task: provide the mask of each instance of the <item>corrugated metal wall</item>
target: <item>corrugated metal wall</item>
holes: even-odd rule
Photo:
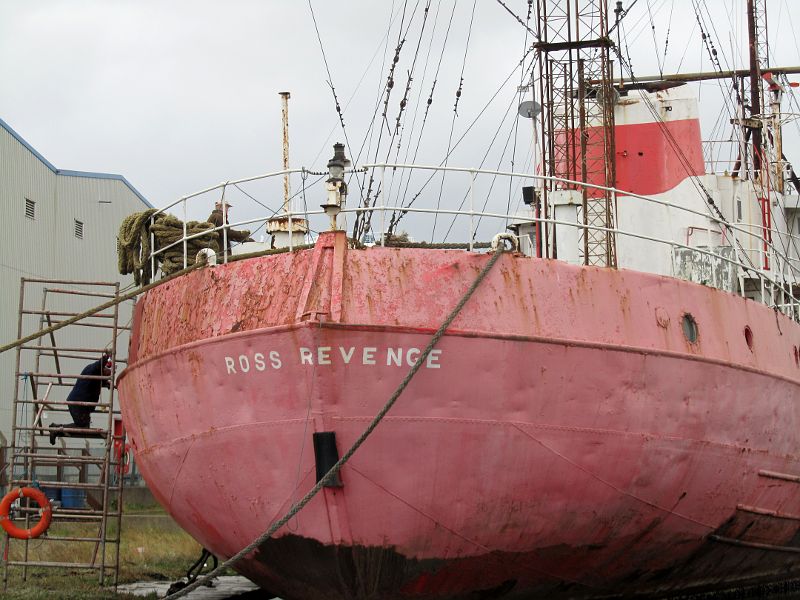
[[[117,271],[116,238],[120,223],[127,215],[147,208],[138,195],[120,179],[88,174],[84,176],[59,174],[6,129],[0,125],[0,205],[5,222],[4,233],[0,238],[0,342],[16,340],[20,277],[32,277],[121,282],[122,288],[132,284],[132,278],[120,276]],[[0,430],[10,437],[14,387],[15,351],[0,354]],[[103,329],[67,327],[56,334],[59,346],[104,347],[110,342],[111,332]],[[58,302],[77,311],[89,308],[94,304],[61,295]],[[85,361],[62,361],[63,372],[79,373]],[[31,290],[26,306],[38,308],[41,301],[41,288]],[[26,217],[26,199],[35,202],[35,219]],[[127,354],[128,335],[122,335],[118,340],[122,354]],[[121,314],[121,325],[128,324],[131,308],[126,307]],[[53,390],[58,399],[65,399],[69,386]],[[75,236],[76,220],[82,222],[82,240]],[[38,317],[29,317],[29,327],[38,324]],[[30,370],[34,367],[29,361],[21,370]],[[45,361],[42,367],[53,368],[52,362]],[[56,422],[66,420],[60,414]]]

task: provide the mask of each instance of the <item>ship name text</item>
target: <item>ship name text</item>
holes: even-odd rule
[[[343,365],[358,364],[368,366],[413,366],[420,357],[422,350],[418,348],[389,348],[381,349],[374,347],[319,346],[315,348],[300,347],[295,358],[298,365],[313,366]],[[285,361],[277,350],[264,353],[258,352],[224,357],[226,371],[228,375],[281,369]],[[428,355],[423,365],[427,369],[439,369],[442,350],[433,349]]]

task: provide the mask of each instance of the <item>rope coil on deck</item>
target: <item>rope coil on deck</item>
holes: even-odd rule
[[[151,276],[149,260],[150,254],[184,239],[184,223],[175,216],[164,213],[156,214],[156,208],[142,212],[132,214],[125,218],[120,226],[117,243],[119,272],[123,275],[134,274],[135,285],[147,285]],[[191,236],[208,231],[207,235],[186,241],[186,256],[193,256],[203,249],[210,249],[215,253],[219,251],[219,232],[212,231],[215,227],[212,222],[188,221],[186,225],[186,235]],[[168,276],[184,268],[184,244],[177,244],[155,256],[155,267]],[[151,233],[155,246],[151,249]]]
[[[268,530],[244,548],[202,578],[198,579],[178,592],[165,596],[165,600],[173,600],[184,596],[201,585],[217,576],[221,571],[234,564],[253,551],[282,527],[306,505],[324,487],[333,479],[380,423],[427,359],[428,356],[476,290],[484,280],[500,257],[506,250],[503,244],[499,244],[491,258],[483,268],[475,280],[433,336],[412,367],[390,398],[364,431],[337,463],[332,467],[303,498],[293,505],[289,511],[282,518],[271,525]]]

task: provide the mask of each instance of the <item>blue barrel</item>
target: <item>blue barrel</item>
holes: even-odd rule
[[[61,501],[62,497],[61,488],[42,486],[42,490],[46,496],[51,502],[56,501]]]
[[[85,489],[63,488],[61,491],[61,496],[62,508],[81,509],[85,507]]]

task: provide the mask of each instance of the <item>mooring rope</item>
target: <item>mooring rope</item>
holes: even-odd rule
[[[184,238],[184,222],[169,213],[158,213],[154,208],[146,211],[132,214],[125,218],[120,227],[117,240],[118,268],[121,275],[133,274],[136,285],[149,283],[151,275],[149,261],[152,252],[161,252],[154,256],[154,266],[162,270],[164,275],[170,275],[182,271],[184,263],[184,244],[174,244]],[[185,233],[187,237],[206,232],[207,235],[186,240],[186,256],[195,256],[200,249],[209,248],[216,253],[220,248],[218,241],[222,234],[213,230],[216,226],[211,222],[189,221],[185,225]],[[155,247],[151,249],[151,236]]]
[[[434,334],[430,341],[410,370],[390,398],[364,431],[347,451],[302,499],[295,503],[285,515],[271,526],[260,536],[244,548],[202,578],[195,581],[176,593],[164,597],[164,600],[173,600],[184,596],[235,563],[254,550],[269,538],[307,505],[314,496],[333,479],[384,418],[413,378],[448,328],[483,281],[504,251],[504,245],[501,243],[475,280],[446,319]]]

